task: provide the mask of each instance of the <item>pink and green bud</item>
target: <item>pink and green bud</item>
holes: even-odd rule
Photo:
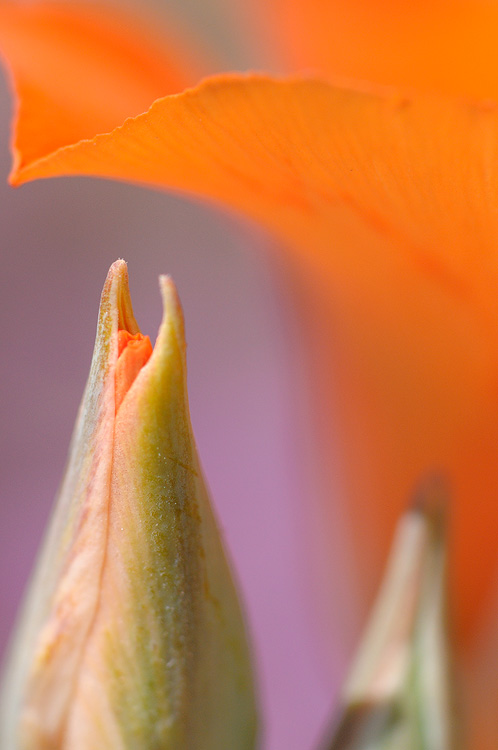
[[[165,312],[154,349],[140,333],[131,308],[126,263],[117,261],[110,269],[102,295],[95,348],[90,373],[71,444],[68,463],[53,516],[27,596],[3,682],[0,733],[0,750],[243,750],[254,747],[256,731],[255,702],[247,637],[238,599],[209,502],[192,434],[187,398],[183,318],[173,283],[166,276],[159,279]]]
[[[414,506],[404,514],[398,525],[385,576],[350,674],[342,691],[339,715],[330,739],[323,746],[323,750],[455,750],[460,747],[455,710],[454,688],[447,622],[445,504],[445,491],[440,480],[429,480],[419,489]]]

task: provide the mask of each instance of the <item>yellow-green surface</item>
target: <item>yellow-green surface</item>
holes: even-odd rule
[[[460,747],[453,692],[449,642],[446,624],[446,546],[444,522],[444,489],[439,481],[432,480],[425,483],[418,493],[415,506],[404,515],[399,523],[385,576],[369,622],[352,669],[341,695],[342,706],[331,737],[324,744],[324,750],[455,750]]]
[[[171,280],[161,277],[164,315],[154,353],[136,378],[115,415],[114,388],[118,328],[137,331],[128,292],[126,265],[120,260],[111,268],[102,297],[94,359],[73,439],[68,466],[52,522],[28,596],[4,679],[0,736],[0,750],[181,750],[226,750],[254,748],[256,739],[255,703],[246,633],[236,594],[209,503],[191,431],[186,390],[185,349],[182,315]]]

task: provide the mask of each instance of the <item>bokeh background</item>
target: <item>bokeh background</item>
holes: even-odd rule
[[[310,555],[314,545],[311,495],[319,489],[300,329],[279,255],[266,236],[235,217],[193,201],[125,185],[92,180],[66,179],[30,184],[15,190],[6,185],[10,162],[8,146],[12,104],[5,76],[0,79],[0,165],[1,261],[0,329],[2,333],[0,419],[0,648],[4,650],[64,466],[68,442],[90,364],[100,292],[109,265],[119,256],[128,261],[135,312],[143,332],[155,337],[161,314],[157,275],[171,273],[178,286],[186,317],[191,413],[200,454],[244,598],[254,645],[264,724],[262,746],[266,750],[305,750],[315,745],[326,723],[350,655],[352,636],[338,616],[337,631],[325,635],[320,630]],[[194,0],[171,6],[151,0],[150,9],[164,22],[171,13],[196,32],[220,69],[272,68],[272,49],[251,46],[251,29],[244,4],[219,0]],[[348,573],[338,505],[336,537],[325,542],[334,549],[344,596],[348,596]]]

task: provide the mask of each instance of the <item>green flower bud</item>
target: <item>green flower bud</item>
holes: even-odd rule
[[[419,489],[414,506],[402,517],[398,526],[384,579],[352,669],[341,694],[341,709],[332,736],[323,746],[328,750],[454,750],[460,745],[455,718],[452,674],[447,627],[446,577],[446,547],[444,523],[444,489],[441,482],[432,480]]]
[[[160,278],[164,315],[154,350],[140,333],[132,312],[125,262],[117,261],[110,269],[102,295],[95,349],[90,373],[71,444],[68,464],[54,513],[25,604],[4,679],[0,724],[0,750],[240,750],[254,748],[256,731],[255,704],[250,657],[241,610],[210,505],[192,433],[187,400],[183,319],[173,283],[165,276]]]

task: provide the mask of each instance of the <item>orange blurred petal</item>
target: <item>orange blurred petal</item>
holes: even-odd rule
[[[498,4],[492,0],[419,0],[410,3],[388,0],[272,0],[261,5],[261,11],[274,46],[279,44],[281,56],[294,68],[317,69],[324,73],[388,85],[399,85],[449,93],[496,98],[498,94],[497,36],[498,32]]]
[[[396,518],[420,475],[433,467],[448,472],[453,488],[453,587],[461,643],[475,631],[496,569],[496,529],[498,525],[498,418],[498,211],[497,108],[446,99],[344,90],[318,80],[275,81],[264,77],[216,77],[185,93],[157,101],[148,111],[111,132],[24,162],[11,177],[16,184],[40,177],[77,174],[129,180],[199,194],[224,203],[260,221],[287,243],[308,340],[311,365],[319,386],[317,415],[327,439],[339,434],[342,477],[355,535],[357,575],[367,599],[372,596]]]
[[[322,381],[320,414],[327,432],[332,418],[340,421],[345,474],[351,509],[362,542],[361,577],[371,593],[394,522],[418,475],[435,466],[448,470],[454,485],[458,592],[461,630],[474,622],[495,566],[495,532],[498,522],[498,468],[494,453],[498,440],[498,268],[497,162],[498,120],[497,109],[429,97],[408,98],[395,95],[345,91],[314,79],[278,82],[262,77],[217,77],[184,94],[159,100],[149,111],[110,133],[60,150],[24,167],[13,176],[17,184],[38,177],[76,174],[97,175],[199,193],[235,207],[268,226],[293,249],[293,260],[317,378]]]
[[[175,37],[168,40],[119,10],[75,3],[42,2],[33,4],[2,3],[0,9],[0,48],[11,71],[18,100],[17,120],[14,147],[16,164],[20,166],[60,147],[113,129],[127,117],[145,111],[156,98],[178,91],[198,80],[201,68],[185,45]]]

